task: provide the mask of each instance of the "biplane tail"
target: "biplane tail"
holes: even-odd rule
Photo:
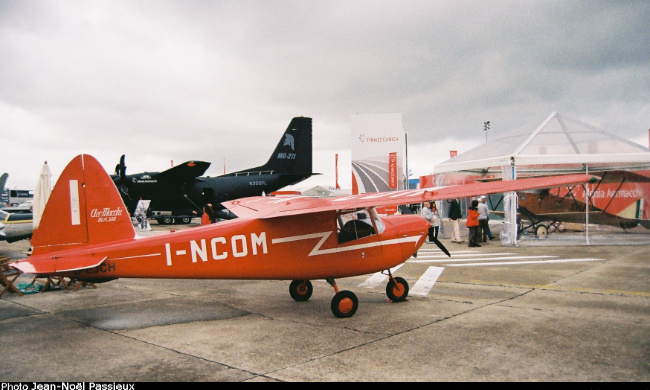
[[[66,167],[59,178],[47,202],[39,227],[34,230],[31,242],[33,248],[32,255],[36,255],[104,243],[135,239],[135,231],[130,217],[113,181],[94,157],[82,154],[74,158]]]

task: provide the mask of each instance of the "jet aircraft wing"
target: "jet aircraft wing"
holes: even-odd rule
[[[383,207],[455,198],[463,198],[496,193],[539,189],[579,184],[598,180],[594,176],[579,174],[573,175],[551,176],[508,181],[486,182],[443,187],[436,187],[420,189],[378,193],[367,193],[355,195],[326,198],[321,198],[302,196],[274,197],[250,197],[222,203],[228,209],[240,218],[253,218],[266,219],[285,216],[336,210],[354,211],[370,207]]]
[[[192,179],[197,178],[205,173],[205,172],[211,164],[209,162],[199,161],[188,161],[159,173],[157,178],[159,182],[172,183],[183,183],[188,182]]]

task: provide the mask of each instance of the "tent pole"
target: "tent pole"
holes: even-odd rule
[[[585,200],[586,206],[585,210],[586,214],[586,241],[587,245],[590,245],[589,238],[589,203],[590,198],[589,193],[589,182],[587,182],[586,185],[586,189]],[[585,164],[585,172],[587,176],[588,174],[588,164]]]

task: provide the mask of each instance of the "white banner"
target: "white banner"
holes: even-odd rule
[[[404,185],[406,180],[405,167],[406,145],[405,133],[402,123],[402,113],[396,114],[381,114],[353,115],[351,121],[352,145],[351,149],[352,171],[352,193],[380,192],[405,189]]]

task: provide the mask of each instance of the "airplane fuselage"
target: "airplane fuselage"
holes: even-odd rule
[[[173,189],[165,187],[156,180],[157,173],[147,173],[145,179],[140,175],[129,176],[129,188],[128,193],[135,195],[131,197],[122,196],[126,206],[132,215],[140,199],[151,200],[150,209],[153,214],[157,212],[169,212],[173,215],[191,215],[195,213],[200,214],[202,206],[207,203],[211,203],[215,209],[219,209],[222,202],[237,198],[268,194],[282,188],[300,182],[309,176],[305,175],[294,175],[263,172],[255,174],[232,174],[214,177],[202,177],[195,179],[184,188]]]
[[[77,279],[97,281],[124,277],[230,279],[274,279],[281,280],[337,278],[372,273],[388,269],[405,261],[417,250],[424,240],[427,224],[420,216],[397,216],[382,218],[386,228],[382,233],[339,244],[334,212],[313,215],[303,215],[267,220],[238,219],[189,229],[95,247],[89,247],[64,254],[69,257],[93,257],[105,260],[95,267],[64,274]],[[47,257],[57,257],[56,253],[49,253]]]

